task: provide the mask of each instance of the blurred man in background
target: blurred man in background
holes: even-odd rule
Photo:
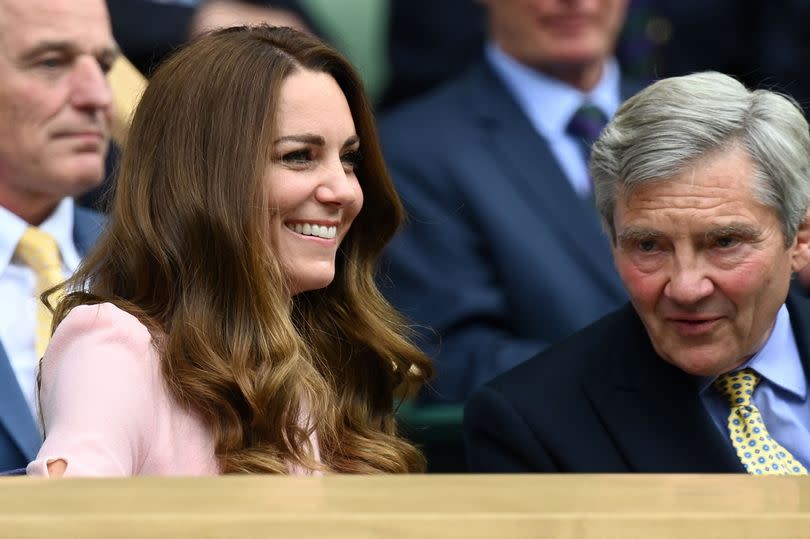
[[[68,276],[98,236],[102,222],[100,214],[75,206],[73,198],[102,182],[112,113],[112,94],[105,76],[118,54],[104,0],[0,0],[0,122],[0,299],[0,423],[0,470],[22,467],[36,455],[41,439],[35,419],[35,371],[50,334],[50,314],[39,301],[39,295]]]
[[[628,6],[624,0],[487,0],[488,41],[484,60],[461,76],[428,95],[393,111],[381,120],[381,133],[387,161],[411,220],[391,246],[382,272],[389,281],[382,284],[391,301],[420,327],[425,349],[434,359],[438,371],[433,388],[422,396],[424,401],[459,403],[472,389],[623,303],[627,297],[612,265],[608,243],[601,230],[592,202],[592,188],[587,169],[588,147],[624,98],[637,88],[624,81],[612,53]]]

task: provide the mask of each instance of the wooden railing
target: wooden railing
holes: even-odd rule
[[[94,538],[211,537],[257,538],[262,537],[415,538],[450,537],[502,539],[516,537],[595,538],[611,537],[676,538],[810,538],[810,479],[721,475],[458,475],[407,476],[249,477],[99,479],[48,480],[18,477],[0,479],[0,537],[90,537]]]

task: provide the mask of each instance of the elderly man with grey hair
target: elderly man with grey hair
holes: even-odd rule
[[[751,91],[729,76],[710,72],[660,80],[624,103],[594,146],[591,163],[598,208],[612,245],[614,262],[631,299],[627,305],[480,388],[468,401],[464,423],[469,465],[474,472],[745,472],[753,474],[805,474],[810,463],[810,401],[807,388],[810,369],[810,300],[790,290],[792,276],[810,261],[810,132],[800,109],[793,100],[766,90]]]

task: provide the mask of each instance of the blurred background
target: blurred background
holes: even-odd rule
[[[115,34],[127,56],[146,74],[169,52],[205,24],[206,17],[215,24],[241,17],[251,21],[266,19],[284,24],[293,21],[321,36],[343,52],[358,67],[376,104],[383,110],[416,95],[463,70],[480,56],[484,39],[484,8],[475,0],[227,0],[108,0]],[[778,89],[794,96],[807,109],[810,99],[810,31],[810,0],[632,0],[617,55],[625,73],[640,79],[651,79],[710,69],[734,75],[749,85]]]

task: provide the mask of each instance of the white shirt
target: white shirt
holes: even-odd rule
[[[573,114],[585,102],[595,105],[610,119],[621,104],[620,85],[620,74],[617,62],[613,58],[606,62],[601,79],[591,91],[586,93],[522,64],[508,55],[495,44],[490,42],[486,49],[486,56],[491,66],[507,87],[535,129],[548,143],[551,151],[571,185],[578,194],[585,196],[590,194],[591,186],[587,164],[580,145],[576,138],[566,133],[566,128]]]
[[[36,314],[37,302],[34,272],[28,267],[14,260],[13,255],[20,238],[29,225],[22,219],[0,205],[0,299],[0,340],[22,391],[34,416],[36,408],[36,369],[39,359],[35,351],[34,339],[36,328]],[[54,237],[61,253],[63,264],[63,275],[73,274],[80,262],[80,256],[73,238],[74,222],[74,200],[66,197],[58,205],[54,211],[39,227]]]

